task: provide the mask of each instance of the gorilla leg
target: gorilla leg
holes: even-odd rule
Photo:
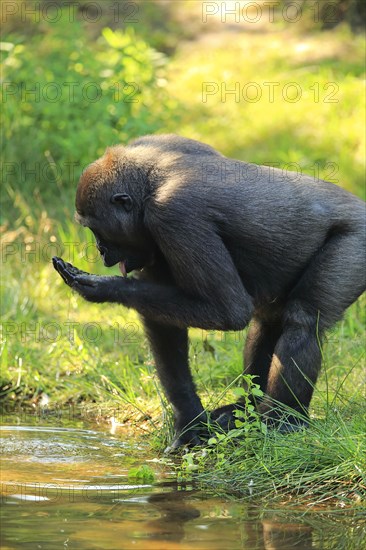
[[[207,421],[203,407],[199,398],[189,369],[188,358],[188,330],[157,323],[149,319],[143,318],[144,324],[154,357],[158,374],[166,395],[173,408],[175,419],[175,438],[170,448],[174,449],[184,444],[201,445],[200,432],[204,432],[204,427],[198,428],[194,426]]]
[[[275,348],[269,374],[266,392],[267,396],[260,406],[260,410],[266,416],[275,419],[272,400],[279,401],[299,411],[307,413],[314,387],[321,365],[321,339],[324,332],[340,319],[346,308],[353,303],[366,288],[366,264],[365,235],[362,229],[345,233],[338,233],[330,236],[318,253],[312,260],[301,278],[290,294],[283,316],[283,332]]]
[[[263,321],[256,317],[251,323],[247,334],[244,352],[244,374],[256,375],[254,382],[259,384],[263,392],[266,390],[268,375],[275,346],[281,333],[281,327],[280,323],[275,321],[271,322]],[[229,429],[235,426],[235,419],[233,415],[234,411],[243,407],[243,403],[240,399],[238,402],[220,407],[211,412],[211,418],[216,421],[225,429]]]
[[[267,386],[268,375],[275,347],[281,333],[281,324],[278,322],[266,322],[256,318],[251,324],[247,335],[244,352],[244,374],[256,375],[254,382],[258,383],[264,392]]]
[[[273,357],[270,365],[266,390],[266,396],[259,406],[260,412],[264,414],[267,420],[275,422],[281,414],[276,408],[276,400],[306,416],[321,364],[320,334],[316,315],[309,315],[297,305],[293,303],[293,307],[289,307],[286,314],[283,331],[275,347]],[[289,416],[285,425],[282,426],[283,431],[288,431],[286,427],[290,430],[301,424],[295,417]]]

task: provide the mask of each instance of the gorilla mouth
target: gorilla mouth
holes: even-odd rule
[[[123,277],[127,277],[127,274],[126,261],[120,261],[118,265],[119,267],[119,269]]]
[[[127,274],[133,271],[140,270],[143,268],[144,264],[138,261],[130,260],[126,260],[118,262],[118,266],[122,276],[127,278]]]
[[[119,259],[118,264],[119,270],[122,276],[126,277],[130,272],[142,270],[146,264],[146,258],[141,254],[135,254],[127,256],[120,260]]]

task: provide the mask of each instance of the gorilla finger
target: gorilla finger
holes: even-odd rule
[[[70,275],[75,276],[83,274],[89,275],[86,272],[82,271],[76,267],[72,265],[73,264],[67,262],[63,262],[64,266],[64,270],[68,272]]]
[[[63,278],[67,284],[71,285],[75,280],[75,276],[69,269],[65,267],[61,267],[59,271],[59,273]]]
[[[58,273],[66,284],[70,286],[72,286],[74,280],[74,276],[67,271],[63,266],[59,264],[56,269]]]
[[[71,264],[66,264],[69,266],[69,270],[73,275],[78,276],[85,276],[89,277],[93,276],[91,274],[76,267]]]
[[[85,275],[89,275],[88,273],[79,269],[68,262],[65,262],[62,258],[54,257],[53,256],[52,260],[54,268],[61,274],[61,272],[64,273],[68,272],[67,273],[71,276],[75,276],[81,274]]]
[[[72,280],[69,279],[71,278],[67,276],[61,271],[58,272],[61,277],[66,284],[70,286],[72,285]]]
[[[72,267],[70,263],[69,265],[60,258],[53,257],[52,262],[53,260],[53,265],[56,270],[67,283],[68,283],[68,279],[72,278],[73,276],[72,272],[68,266]]]
[[[64,264],[64,262],[61,258],[57,257],[53,257],[52,260],[53,266],[56,271],[60,273],[63,268]]]

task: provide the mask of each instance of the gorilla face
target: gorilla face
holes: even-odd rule
[[[79,208],[77,203],[77,212],[75,216],[76,221],[91,230],[95,238],[97,248],[106,267],[111,267],[119,263],[120,272],[125,276],[132,271],[141,270],[144,266],[153,264],[155,247],[141,220],[141,216],[133,198],[127,193],[104,193],[98,194],[87,210]]]
[[[99,252],[106,267],[112,267],[118,263],[122,275],[125,276],[132,271],[141,269],[147,265],[151,264],[153,260],[152,252],[136,246],[128,246],[123,240],[119,242],[112,239],[106,239],[100,236],[98,232],[90,228],[92,231],[96,240],[96,245]]]
[[[151,265],[154,259],[155,243],[146,228],[143,221],[143,201],[145,194],[141,196],[141,184],[145,182],[145,177],[140,171],[130,167],[124,161],[124,155],[120,148],[107,149],[105,156],[88,166],[81,176],[76,193],[76,221],[91,230],[95,237],[97,247],[106,267],[111,267],[119,263],[120,272],[124,275],[132,271],[141,269],[147,265]]]

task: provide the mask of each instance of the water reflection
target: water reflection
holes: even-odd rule
[[[187,493],[174,491],[167,493],[154,494],[149,497],[149,503],[153,505],[159,513],[159,517],[147,523],[147,527],[150,532],[150,539],[179,542],[183,540],[185,536],[185,524],[200,517],[200,511],[186,500]]]
[[[128,479],[127,472],[133,466],[142,464],[150,457],[147,449],[95,430],[57,430],[38,427],[17,429],[7,426],[2,432],[2,446],[3,450],[2,473],[1,547],[5,550],[17,550],[21,548],[58,548],[103,549],[134,548],[138,550],[261,550],[362,548],[366,541],[365,517],[354,515],[323,513],[308,514],[289,512],[284,509],[270,512],[261,508],[258,503],[246,503],[213,497],[191,487],[178,486],[170,480],[165,466],[156,466],[158,482],[153,484],[134,482]]]
[[[258,520],[258,509],[249,507],[244,511],[243,507],[238,514],[232,504],[218,502],[216,510],[204,515],[192,503],[193,494],[187,500],[187,493],[173,491],[168,494],[157,494],[150,497],[149,502],[154,504],[160,512],[159,518],[148,523],[151,530],[150,539],[180,542],[184,541],[187,534],[187,528],[185,524],[194,520],[201,519],[194,523],[196,529],[203,533],[201,537],[211,544],[210,548],[236,548],[247,549],[284,550],[296,548],[307,550],[313,548],[312,528],[300,523],[289,524],[266,520]],[[210,503],[214,500],[201,499],[202,505],[211,508]],[[241,515],[247,518],[240,521]]]

